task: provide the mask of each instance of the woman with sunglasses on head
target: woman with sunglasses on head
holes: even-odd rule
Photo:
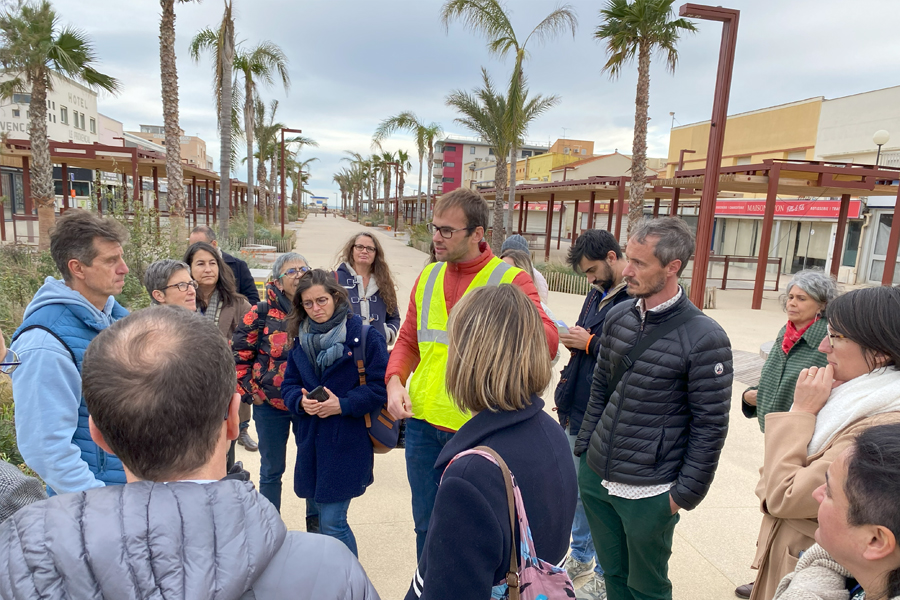
[[[370,328],[366,336],[364,357],[361,346],[363,319],[352,312],[346,289],[337,283],[332,273],[316,269],[306,274],[300,281],[293,300],[293,310],[288,319],[287,335],[291,345],[282,391],[284,405],[299,418],[294,488],[299,497],[314,500],[318,509],[320,533],[341,540],[357,556],[356,540],[347,522],[347,513],[351,499],[362,495],[373,480],[374,452],[363,417],[387,403],[385,376],[388,356],[385,342],[376,328]],[[363,361],[364,375],[358,372],[357,361]]]
[[[353,312],[361,316],[364,321],[379,331],[385,339],[388,347],[396,340],[400,325],[400,317],[396,293],[396,286],[381,245],[374,235],[363,232],[353,236],[345,245],[339,255],[341,262],[335,271],[335,276],[339,284],[347,290]]]
[[[170,259],[157,260],[146,268],[144,284],[153,304],[179,306],[193,312],[196,311],[196,295],[198,284],[191,276],[190,268],[186,262]]]
[[[232,345],[237,369],[238,389],[244,403],[253,405],[253,416],[259,438],[260,464],[259,491],[280,511],[283,474],[285,470],[287,443],[292,430],[295,440],[299,418],[288,411],[283,402],[281,390],[287,364],[287,318],[292,309],[292,303],[301,278],[310,270],[306,259],[300,254],[291,252],[279,255],[273,266],[270,280],[265,288],[265,299],[246,313],[232,336]],[[317,512],[313,503],[307,502],[307,532],[318,532]]]
[[[817,349],[827,355],[827,366],[802,369],[798,378],[789,412],[771,412],[765,416],[765,458],[757,491],[763,516],[753,567],[759,570],[751,595],[751,599],[770,600],[782,578],[794,570],[801,553],[814,543],[818,505],[812,494],[826,479],[826,470],[861,432],[876,425],[900,422],[900,308],[900,288],[878,287],[853,290],[829,303],[826,311],[828,331]]]

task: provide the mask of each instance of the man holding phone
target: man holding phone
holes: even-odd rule
[[[555,393],[555,400],[560,421],[566,430],[573,449],[589,399],[594,368],[599,354],[601,331],[607,314],[611,308],[629,298],[623,274],[625,262],[620,246],[612,234],[603,230],[588,230],[583,232],[569,250],[567,262],[574,270],[584,273],[592,287],[588,293],[575,326],[560,334],[560,342],[570,350],[570,359],[563,371]],[[602,566],[595,559],[595,552],[589,527],[582,503],[579,497],[572,529],[571,552],[564,565],[572,581],[589,573],[593,565],[594,576],[575,592],[577,598],[599,600],[606,597]]]

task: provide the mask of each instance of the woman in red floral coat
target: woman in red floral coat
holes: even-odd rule
[[[287,442],[292,429],[295,437],[299,417],[287,411],[281,397],[281,388],[287,364],[287,353],[284,348],[287,341],[286,322],[299,281],[309,269],[306,259],[298,253],[287,253],[278,257],[274,265],[270,281],[266,286],[265,300],[253,307],[245,316],[233,335],[233,349],[236,363],[238,386],[243,402],[253,405],[253,417],[259,438],[259,448],[261,461],[259,491],[280,511],[283,474],[285,470]],[[317,529],[317,516],[315,505],[307,504],[307,529]]]

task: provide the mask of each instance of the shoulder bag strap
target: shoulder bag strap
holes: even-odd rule
[[[494,458],[501,470],[503,476],[506,489],[510,522],[511,543],[510,560],[510,565],[506,580],[508,586],[509,596],[509,600],[518,600],[520,595],[518,573],[519,569],[518,562],[518,552],[516,548],[515,537],[516,530],[515,521],[515,500],[512,481],[509,468],[501,456],[488,446],[478,446],[474,450],[485,452]]]
[[[634,364],[643,353],[658,340],[696,316],[702,313],[691,304],[680,314],[662,323],[655,328],[628,352],[613,369],[611,376],[607,383],[605,399],[608,402],[613,392],[624,375]]]
[[[351,353],[356,363],[358,372],[360,386],[366,385],[365,363],[366,349],[366,341],[368,332],[370,325],[363,323],[359,346],[355,349],[351,349]]]
[[[264,333],[265,325],[269,309],[268,301],[260,301],[257,305],[257,321],[258,325],[257,328],[258,332],[257,343],[257,349]]]

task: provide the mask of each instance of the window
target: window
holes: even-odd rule
[[[85,117],[84,113],[81,113],[80,116],[80,129],[85,130]]]
[[[456,150],[456,146],[452,146],[446,145],[445,144],[443,152],[455,152]]]
[[[581,153],[582,155],[586,155],[586,149],[582,148],[584,149],[581,149]]]
[[[564,149],[564,154],[567,155],[570,153],[570,148],[566,147]]]
[[[68,112],[66,107],[61,107],[60,110],[60,119],[61,123],[67,125],[69,124],[68,117]]]
[[[12,109],[12,116],[15,117],[20,117],[20,110],[18,109]]]
[[[521,156],[523,157],[521,158],[531,157],[533,154],[533,152],[529,150],[522,150]]]
[[[489,148],[488,150],[488,154],[491,156],[495,155],[494,154],[494,152],[493,148]]]
[[[443,167],[455,167],[455,162],[443,162]]]
[[[470,154],[475,154],[476,150],[476,149],[474,146],[470,146]]]
[[[76,110],[72,112],[73,123],[73,127],[77,129],[79,126],[79,114]]]
[[[15,93],[17,94],[13,94],[12,101],[13,103],[22,104],[30,104],[31,100],[31,94],[21,94]]]
[[[443,179],[442,177],[442,182],[447,182],[451,183],[455,182],[455,178],[451,177],[444,177]]]
[[[96,121],[93,117],[90,120],[90,133],[95,134],[96,134]]]
[[[751,161],[752,157],[750,156],[741,156],[736,159],[736,165],[747,165],[751,164]]]

